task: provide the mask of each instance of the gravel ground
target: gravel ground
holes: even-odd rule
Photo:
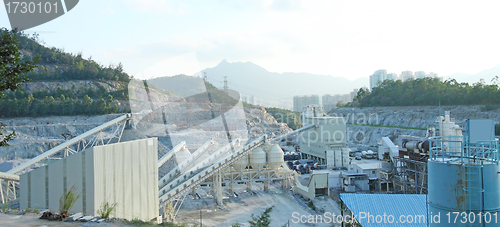
[[[246,192],[246,185],[235,185],[235,192],[239,194],[238,198],[230,198],[224,199],[224,208],[221,209],[217,206],[208,206],[201,209],[180,209],[176,220],[178,224],[196,225],[200,225],[200,210],[202,211],[202,220],[203,226],[230,226],[237,222],[244,226],[249,226],[248,222],[251,218],[252,214],[259,216],[267,207],[275,206],[270,214],[271,218],[271,222],[270,226],[281,226],[289,222],[291,226],[340,226],[339,224],[325,223],[296,223],[299,217],[304,216],[303,220],[306,222],[311,215],[322,215],[324,214],[314,213],[295,199],[290,191],[285,191],[271,184],[268,192],[263,191],[263,184],[259,183],[253,183],[252,186],[254,194]],[[321,199],[321,206],[327,212],[333,212],[337,213],[339,209],[335,202],[329,198],[325,198],[325,200]],[[209,190],[208,188],[203,190]]]

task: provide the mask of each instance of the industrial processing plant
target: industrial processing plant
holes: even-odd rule
[[[494,120],[467,120],[464,128],[455,124],[448,111],[436,118],[436,124],[429,126],[425,137],[402,135],[394,139],[382,137],[377,150],[358,150],[349,139],[346,119],[341,116],[328,116],[316,105],[305,106],[302,115],[303,128],[273,136],[264,133],[255,135],[251,139],[239,93],[228,90],[218,96],[205,90],[201,81],[196,82],[202,92],[185,94],[183,99],[162,99],[162,87],[138,81],[129,83],[136,97],[129,102],[134,113],[123,115],[62,143],[26,162],[0,174],[2,180],[1,195],[2,203],[28,210],[58,211],[60,199],[70,190],[80,196],[68,212],[79,214],[83,220],[97,219],[103,204],[116,204],[109,217],[120,219],[162,223],[181,223],[180,220],[191,220],[191,224],[202,223],[202,210],[217,209],[219,213],[246,207],[245,199],[261,196],[289,196],[282,203],[296,203],[302,209],[321,217],[320,224],[330,225],[325,216],[331,210],[353,218],[341,220],[345,224],[357,223],[362,226],[400,226],[396,218],[404,217],[415,226],[459,226],[450,215],[466,213],[467,219],[463,226],[497,226],[495,219],[500,205],[499,192],[498,140],[494,136]],[[300,218],[292,212],[285,218],[300,226]],[[381,223],[377,218],[386,214],[396,219]],[[225,225],[231,222],[208,222],[212,217],[205,217],[205,224]],[[200,219],[193,218],[192,210],[200,210]]]
[[[449,111],[436,119],[436,126],[429,126],[426,137],[400,136],[396,140],[397,146],[387,137],[382,138],[377,152],[358,151],[349,145],[346,122],[343,117],[326,116],[318,106],[307,106],[302,113],[303,128],[273,137],[265,134],[248,139],[247,128],[241,121],[244,116],[238,94],[228,91],[227,95],[238,102],[214,100],[206,93],[189,102],[159,101],[159,90],[147,91],[145,86],[133,86],[137,99],[131,101],[131,106],[139,111],[121,116],[67,141],[8,171],[0,174],[2,180],[1,195],[2,203],[20,206],[22,210],[32,209],[58,211],[60,197],[72,189],[81,196],[71,209],[70,213],[81,213],[82,217],[97,217],[103,203],[117,204],[110,217],[129,220],[135,219],[160,223],[177,223],[184,212],[182,206],[195,206],[197,200],[213,200],[215,206],[222,210],[229,205],[227,199],[254,193],[260,190],[268,193],[276,189],[294,194],[290,198],[304,204],[308,201],[331,200],[323,209],[334,209],[357,217],[355,222],[363,226],[372,226],[369,218],[361,215],[368,211],[376,217],[391,210],[397,215],[410,213],[422,219],[414,226],[458,226],[450,221],[452,212],[467,213],[468,226],[497,226],[491,219],[496,217],[499,208],[498,141],[494,136],[494,120],[467,120],[464,130],[453,121]],[[185,115],[200,116],[183,122],[188,127],[173,127],[170,123],[183,110]],[[402,204],[399,208],[376,209],[379,200],[387,200]],[[188,143],[182,139],[202,134],[196,138],[206,139]],[[397,226],[397,222],[384,224]]]

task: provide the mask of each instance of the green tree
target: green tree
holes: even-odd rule
[[[253,214],[251,215],[252,219],[253,220],[249,221],[251,227],[266,227],[270,226],[270,221],[271,223],[270,216],[270,212],[272,211],[273,207],[274,206],[272,206],[268,208],[259,216],[254,216]]]
[[[34,69],[39,59],[37,56],[32,59],[23,56],[24,60],[21,59],[21,54],[18,47],[17,31],[10,31],[4,28],[3,28],[0,31],[0,98],[4,98],[6,89],[13,91],[18,90],[22,82],[28,81],[26,74]],[[0,146],[8,146],[8,141],[12,140],[16,136],[14,131],[10,134],[3,136],[6,130],[4,129],[5,125],[0,123]]]
[[[112,101],[113,103],[113,96],[112,95],[108,95],[107,100],[107,101],[110,105]]]
[[[83,112],[88,114],[91,113],[91,105],[93,100],[87,95],[85,95],[82,102],[84,109],[83,107]]]
[[[99,99],[98,106],[98,112],[103,113],[105,112],[105,109],[107,105],[105,100],[102,97],[100,101]]]
[[[367,88],[366,90],[362,88],[360,88],[357,93],[358,94],[354,97],[353,101],[355,102],[359,102],[362,99],[370,94],[370,92]]]

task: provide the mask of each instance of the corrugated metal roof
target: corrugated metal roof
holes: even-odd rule
[[[340,197],[346,205],[356,217],[360,224],[364,227],[399,226],[418,227],[427,227],[427,212],[426,195],[408,194],[341,194]]]

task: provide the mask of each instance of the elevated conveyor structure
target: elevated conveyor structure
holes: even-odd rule
[[[315,126],[313,123],[312,125],[308,125],[301,128],[285,134],[272,138],[273,141],[279,141],[290,136],[297,134],[310,129],[315,127]]]
[[[283,180],[284,184],[288,181],[285,176],[287,172],[293,172],[285,165],[287,169],[275,170],[267,169],[261,170],[245,171],[244,173],[230,172],[226,171],[232,164],[250,153],[257,148],[263,146],[266,142],[267,136],[263,135],[241,148],[231,152],[227,153],[228,149],[232,147],[237,147],[235,143],[240,141],[233,141],[233,144],[229,144],[219,150],[213,154],[207,159],[193,166],[182,163],[162,178],[159,182],[159,192],[160,206],[162,206],[164,218],[173,221],[175,214],[175,210],[179,208],[183,200],[184,194],[194,187],[206,181],[210,177],[214,178],[212,183],[216,185],[215,191],[218,204],[222,204],[221,189],[220,185],[224,179],[221,178],[227,178],[231,180],[243,180],[240,178],[244,177],[248,180],[262,175],[268,177],[265,179],[270,179]],[[286,137],[294,135],[315,127],[315,125],[308,125],[286,134],[272,138],[272,141],[279,141]],[[187,159],[188,163],[196,163],[196,152],[191,157]],[[185,165],[190,167],[184,174],[181,169],[186,169]],[[172,202],[176,201],[175,206]]]
[[[267,137],[268,136],[264,135],[251,142],[245,146],[235,151],[227,157],[220,160],[212,164],[195,174],[189,173],[181,175],[182,179],[175,179],[173,183],[172,182],[167,185],[169,190],[161,191],[159,195],[160,195],[160,203],[163,204],[170,202],[178,195],[188,191],[192,187],[202,182],[206,179],[211,176],[218,171],[225,170],[224,168],[228,168],[231,164],[241,158],[245,155],[247,155],[252,151],[265,143]]]
[[[211,140],[209,140],[194,152],[186,159],[184,160],[172,170],[160,179],[158,183],[160,189],[161,188],[163,187],[167,184],[192,167],[197,163],[200,162],[200,158],[207,150],[214,142]]]
[[[225,158],[231,154],[230,148],[232,144],[228,144],[215,152],[205,159],[200,161],[187,171],[186,170],[183,174],[179,174],[173,181],[163,181],[163,178],[159,182],[159,195],[160,197],[183,182],[185,182],[184,180],[188,179],[192,177],[196,174],[203,170],[211,164],[221,160]],[[235,144],[239,143],[239,138],[232,143]],[[171,171],[170,173],[174,172],[181,173],[176,171]]]

